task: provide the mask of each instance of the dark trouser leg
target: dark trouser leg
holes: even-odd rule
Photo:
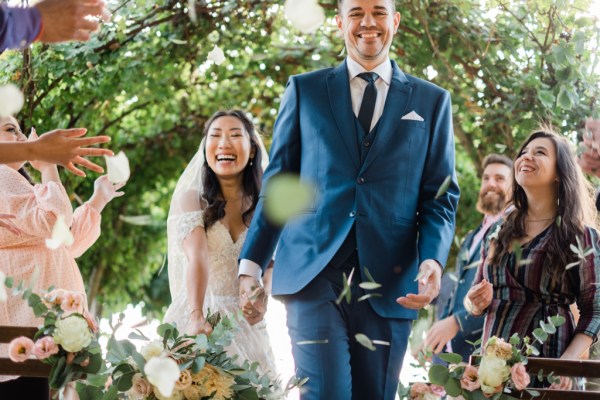
[[[292,350],[297,370],[297,376],[301,378],[309,377],[302,400],[326,399],[331,400],[369,400],[373,399],[390,400],[394,399],[412,321],[408,320],[382,318],[373,311],[367,301],[357,302],[358,298],[365,294],[358,286],[359,273],[355,273],[352,288],[352,300],[349,305],[345,300],[338,306],[335,302],[343,289],[343,272],[349,273],[348,268],[336,269],[327,266],[324,271],[300,292],[294,295],[279,297],[286,304],[288,329],[292,342]],[[355,341],[356,333],[362,333],[371,339],[389,342],[390,346],[377,345],[374,353]]]

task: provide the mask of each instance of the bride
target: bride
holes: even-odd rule
[[[212,327],[206,320],[208,310],[231,316],[238,315],[240,309],[238,292],[237,263],[250,221],[258,200],[263,170],[268,162],[267,153],[250,120],[242,111],[237,110],[217,111],[205,124],[204,137],[196,154],[178,181],[171,204],[168,220],[168,270],[172,302],[165,315],[165,321],[173,323],[188,334],[211,333]],[[258,361],[262,373],[270,372],[275,377],[275,363],[264,321],[252,326],[243,318],[237,318],[240,328],[228,351],[231,355],[238,354],[241,360]],[[254,307],[248,302],[242,306],[245,314],[252,314]],[[271,268],[265,274],[265,287],[269,287]]]

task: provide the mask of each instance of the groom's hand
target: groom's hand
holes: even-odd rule
[[[428,259],[421,263],[417,277],[419,290],[417,295],[410,293],[397,299],[397,303],[407,308],[414,309],[420,309],[428,305],[439,295],[441,284],[442,267],[434,260]]]
[[[250,325],[254,325],[262,320],[266,312],[267,296],[264,289],[256,278],[246,275],[239,275],[239,304],[244,317]]]

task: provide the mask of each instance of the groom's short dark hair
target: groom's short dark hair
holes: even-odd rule
[[[345,1],[343,0],[339,0],[337,1],[338,5],[338,14],[341,15],[341,11],[342,3]],[[392,7],[392,11],[396,12],[395,1],[396,0],[388,0]]]

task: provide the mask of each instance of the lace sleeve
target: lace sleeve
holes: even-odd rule
[[[183,243],[183,241],[189,234],[194,229],[199,226],[204,227],[203,215],[203,211],[195,211],[193,212],[188,212],[177,216],[177,225],[175,228],[177,240],[179,243]]]

